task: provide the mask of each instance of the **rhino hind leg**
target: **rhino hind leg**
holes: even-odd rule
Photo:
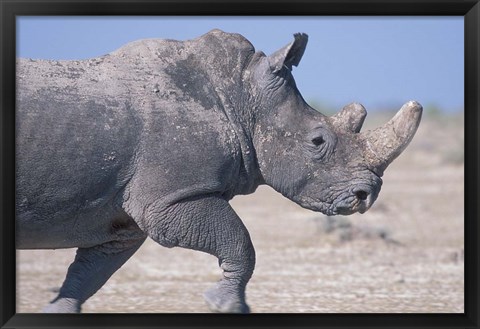
[[[245,299],[245,290],[248,282],[253,273],[255,262],[255,252],[248,232],[241,220],[227,202],[221,196],[213,195],[208,195],[184,200],[169,207],[165,212],[166,216],[159,220],[158,209],[151,207],[151,217],[147,216],[145,220],[158,223],[150,226],[149,236],[163,246],[172,247],[176,246],[205,252],[218,257],[219,265],[223,271],[221,280],[205,293],[204,297],[209,307],[213,312],[230,313],[249,313],[250,311]]]
[[[145,240],[145,237],[128,240],[112,241],[103,244],[88,248],[78,248],[75,259],[69,268],[64,282],[57,297],[48,305],[43,310],[44,313],[79,313],[81,310],[81,305],[90,297],[101,288],[104,284],[111,276],[115,272],[132,256]]]

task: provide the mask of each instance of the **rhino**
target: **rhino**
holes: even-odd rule
[[[422,106],[414,101],[407,102],[391,120],[379,128],[364,132],[360,131],[366,115],[365,107],[357,103],[348,104],[336,115],[326,116],[309,106],[298,91],[292,73],[304,54],[308,38],[305,33],[297,33],[289,44],[268,56],[258,50],[242,35],[213,30],[195,39],[184,41],[149,39],[132,42],[104,56],[83,60],[47,60],[17,59],[16,124],[16,248],[21,249],[77,248],[76,255],[56,298],[45,306],[44,312],[61,313],[80,312],[82,304],[97,291],[136,251],[148,237],[165,247],[180,247],[205,252],[217,257],[223,276],[203,295],[212,312],[233,313],[248,313],[245,288],[254,271],[255,253],[248,231],[229,203],[233,196],[253,193],[259,185],[266,184],[302,207],[330,215],[346,215],[368,211],[379,194],[384,170],[409,144],[421,120]]]

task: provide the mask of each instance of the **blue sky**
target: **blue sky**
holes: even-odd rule
[[[412,99],[421,102],[426,107],[435,106],[447,111],[464,110],[464,16],[450,17],[201,17],[164,17],[160,16],[144,17],[30,17],[17,17],[17,56],[40,59],[81,59],[99,56],[112,51],[131,41],[147,38],[192,39],[214,28],[240,33],[252,42],[256,49],[269,54],[291,41],[295,32],[306,32],[309,36],[309,43],[301,63],[293,72],[298,87],[307,102],[312,102],[336,109],[352,101],[360,102],[370,111],[381,109],[399,109],[404,102]]]

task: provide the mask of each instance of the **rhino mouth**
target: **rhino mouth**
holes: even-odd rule
[[[351,185],[349,187],[341,189],[331,204],[332,212],[338,215],[350,215],[357,212],[362,214],[369,210],[378,197],[382,184],[382,179],[373,171],[369,170],[370,173],[367,179],[362,179],[351,181]]]
[[[365,213],[373,204],[377,197],[379,193],[379,188],[374,188],[370,186],[359,186],[352,191],[349,191],[346,196],[342,195],[334,203],[334,212],[338,215],[350,215],[357,212],[361,214]]]
[[[318,211],[328,216],[341,215],[350,215],[358,212],[362,214],[366,212],[373,204],[379,193],[380,188],[362,184],[341,193],[335,197],[333,201],[329,202],[322,200],[310,198],[306,196],[301,197],[298,203],[303,207],[314,211]]]
[[[362,214],[366,212],[369,208],[370,207],[364,204],[366,203],[360,203],[360,204],[349,207],[341,206],[337,206],[334,212],[337,215],[350,215],[357,212]]]
[[[318,212],[320,212],[328,216],[343,215],[350,215],[358,212],[362,214],[368,210],[370,206],[363,203],[357,203],[355,202],[348,204],[344,201],[338,204],[310,200],[306,202],[304,198],[302,202],[296,202],[304,208]]]

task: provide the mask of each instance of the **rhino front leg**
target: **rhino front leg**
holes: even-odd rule
[[[250,310],[245,300],[245,292],[246,286],[253,273],[255,262],[255,252],[248,232],[241,220],[230,206],[227,201],[220,196],[212,195],[205,197],[190,198],[167,208],[160,212],[154,210],[150,216],[155,217],[163,217],[158,225],[150,226],[152,228],[149,233],[151,237],[162,245],[169,247],[177,246],[206,252],[217,257],[219,261],[219,265],[223,271],[222,279],[203,295],[211,311],[225,313],[249,313]],[[166,216],[158,216],[159,213],[166,213]]]
[[[79,313],[81,310],[81,305],[90,297],[101,288],[110,277],[117,270],[132,256],[145,240],[145,237],[126,241],[113,241],[89,248],[79,248],[73,263],[69,267],[66,278],[61,288],[58,296],[48,305],[43,310],[44,313]]]

